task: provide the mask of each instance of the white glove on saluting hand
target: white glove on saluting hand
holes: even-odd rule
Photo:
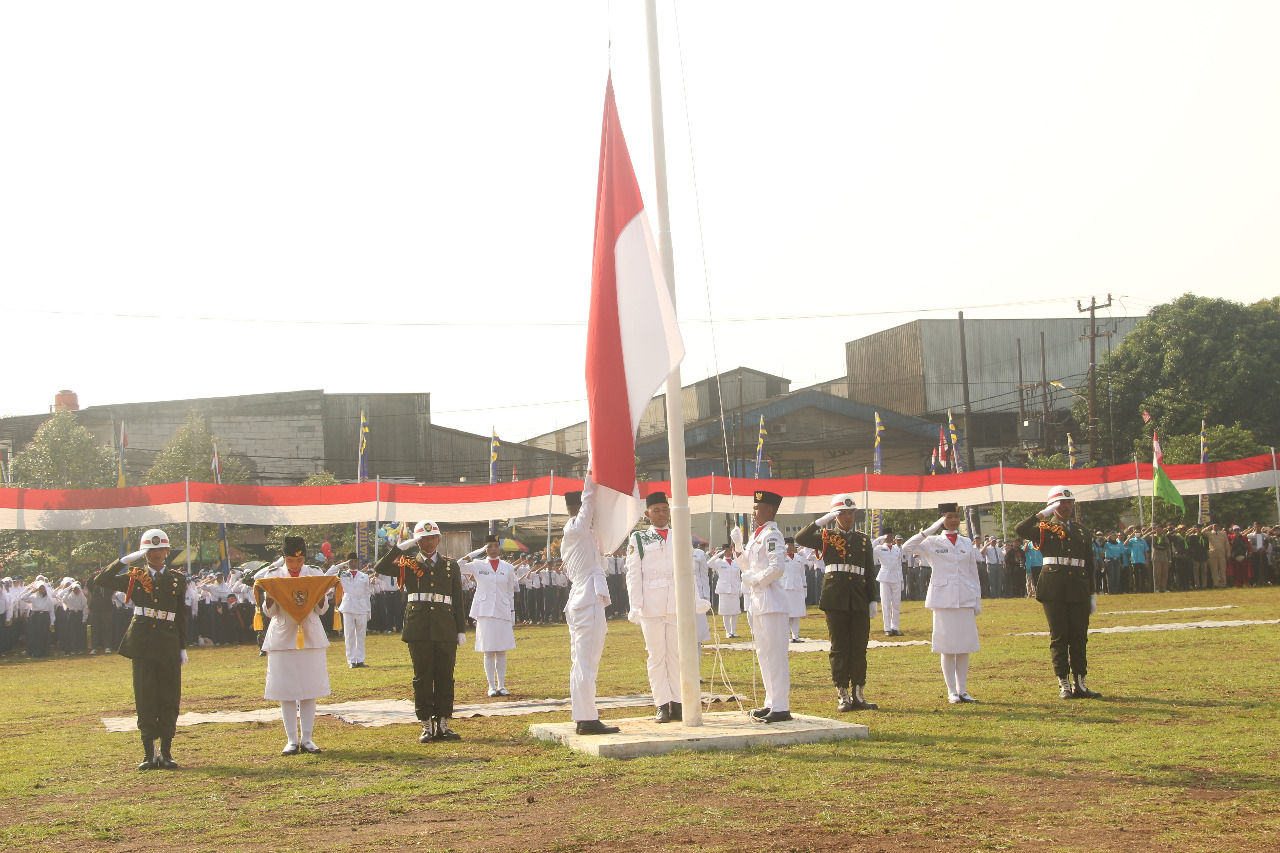
[[[934,535],[942,528],[945,522],[945,517],[941,517],[923,532],[927,535]]]
[[[185,666],[188,661],[188,655],[186,650],[183,648],[180,652],[180,657],[181,665]]]
[[[1055,513],[1061,502],[1059,501],[1048,506],[1037,514],[1043,518],[1048,518]]]
[[[457,636],[457,640],[459,647],[465,644],[466,637],[466,633],[458,633]]]
[[[277,569],[283,567],[285,564],[285,558],[281,556],[271,563],[267,568],[271,570]]]
[[[485,553],[487,549],[487,546],[482,546],[468,553],[465,558],[468,562],[476,558],[481,554]]]
[[[400,542],[396,546],[399,550],[406,551],[413,547],[417,541],[411,538]]]
[[[1096,613],[1097,602],[1097,598],[1096,594],[1092,594],[1090,598],[1090,616]]]
[[[873,619],[877,616],[878,610],[878,603],[872,600],[869,604],[869,618]]]
[[[145,550],[138,550],[121,558],[120,562],[127,565],[137,561],[145,556],[146,552]]]
[[[818,527],[824,527],[835,519],[838,515],[838,511],[831,511],[819,518],[815,522]]]
[[[628,621],[629,621],[635,624],[640,624],[640,611],[634,609],[628,612]]]

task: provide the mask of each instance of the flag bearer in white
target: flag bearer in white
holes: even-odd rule
[[[742,577],[765,693],[764,706],[751,712],[753,717],[768,723],[790,720],[789,703],[790,680],[788,656],[788,624],[790,605],[784,584],[786,549],[784,537],[774,520],[782,499],[779,494],[758,490],[754,495],[753,517],[755,528],[751,539],[743,546],[741,532],[735,528],[732,534],[735,546],[739,547]]]
[[[711,641],[709,621],[710,598],[709,567],[706,552],[699,548],[693,548],[693,562],[696,599],[699,601],[699,611],[695,619],[698,643],[706,643]],[[706,610],[701,610],[703,601],[706,601]]]
[[[515,566],[501,558],[501,545],[497,536],[492,534],[486,536],[484,548],[471,552],[459,562],[461,573],[475,579],[476,587],[469,616],[477,622],[475,651],[483,653],[489,697],[509,696],[505,683],[507,664],[507,652],[515,649],[514,627],[514,595],[518,583]],[[486,557],[477,559],[482,551]]]
[[[654,703],[657,707],[656,722],[663,723],[682,719],[678,644],[676,622],[676,597],[674,575],[674,549],[682,545],[669,540],[671,511],[666,495],[660,491],[647,496],[646,516],[650,522],[649,530],[632,533],[628,539],[627,558],[627,586],[631,609],[628,619],[641,626],[648,656],[647,669]],[[691,543],[683,543],[684,547],[692,548]]]
[[[594,526],[595,488],[592,472],[588,470],[583,492],[569,492],[564,497],[569,516],[560,546],[565,572],[571,584],[565,615],[569,627],[571,659],[570,686],[572,713],[578,735],[609,734],[618,732],[619,728],[601,723],[596,706],[596,678],[607,632],[605,609],[611,602],[601,555],[618,543],[599,543]]]
[[[794,538],[788,537],[785,540],[787,550],[785,563],[784,586],[787,592],[789,607],[789,634],[791,643],[801,642],[799,632],[800,622],[806,613],[806,597],[807,593],[804,563],[795,554]]]
[[[716,571],[716,591],[718,598],[718,612],[721,617],[727,637],[738,638],[736,633],[738,618],[742,611],[741,586],[741,571],[733,557],[732,546],[727,546],[708,560],[708,564]]]
[[[373,583],[369,576],[359,571],[359,557],[354,551],[347,555],[346,563],[333,566],[325,574],[338,574],[343,591],[343,599],[336,609],[342,614],[343,630],[346,658],[349,668],[366,668],[365,642],[373,592]]]
[[[903,584],[902,567],[902,550],[896,543],[892,527],[884,527],[884,536],[879,539],[873,549],[873,557],[878,567],[877,578],[880,588],[881,610],[885,635],[889,637],[902,635],[899,625]]]

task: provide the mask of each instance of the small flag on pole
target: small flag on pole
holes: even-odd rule
[[[945,428],[940,424],[939,431],[939,443],[935,453],[935,459],[936,463],[941,465],[942,469],[948,467],[948,454],[945,433]]]
[[[936,475],[936,468],[938,460],[938,450],[935,448],[932,453],[929,471],[930,475]]]
[[[363,409],[360,418],[360,424],[357,478],[357,482],[362,482],[368,479],[369,475],[368,444],[370,429],[366,413]]]
[[[755,469],[755,478],[759,480],[762,463],[762,456],[764,439],[767,434],[765,427],[763,415],[760,418]]]
[[[1069,469],[1075,469],[1077,462],[1076,448],[1072,437],[1070,433],[1067,434],[1068,449]]]
[[[948,423],[950,436],[951,448],[953,456],[953,469],[956,473],[960,473],[964,470],[958,445],[958,437],[951,410],[948,410]]]
[[[1144,424],[1150,423],[1152,417],[1147,410],[1143,409],[1141,412]]]
[[[1211,503],[1210,496],[1202,493],[1199,497],[1197,521],[1199,525],[1208,525],[1211,520]],[[1208,455],[1208,441],[1206,424],[1203,419],[1200,434],[1200,461],[1202,465],[1207,464],[1209,460]]]
[[[1163,469],[1163,458],[1162,447],[1159,441],[1157,433],[1153,429],[1153,489],[1154,495],[1185,512],[1184,500],[1168,476]]]
[[[875,412],[875,431],[873,457],[873,473],[877,475],[882,474],[882,454],[881,443],[884,426],[878,412]],[[872,512],[872,533],[874,537],[880,535],[882,526],[882,511],[877,509]]]
[[[229,548],[227,541],[227,529],[225,523],[218,523],[219,558],[219,575],[224,581],[228,575],[230,570]],[[211,466],[213,470],[216,484],[221,484],[221,465],[216,441],[213,445],[213,457]]]

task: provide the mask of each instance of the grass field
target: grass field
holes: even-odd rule
[[[318,716],[315,736],[323,755],[282,758],[283,730],[279,723],[180,727],[174,750],[180,771],[139,773],[139,736],[106,733],[99,718],[133,714],[129,662],[116,656],[2,661],[5,760],[0,765],[0,789],[6,813],[0,844],[4,850],[350,850],[362,848],[472,851],[743,850],[1280,851],[1279,625],[1092,636],[1089,686],[1105,694],[1102,700],[1059,701],[1044,638],[1011,635],[1045,628],[1035,601],[987,601],[979,623],[983,649],[973,657],[969,688],[980,705],[948,706],[936,656],[925,646],[871,650],[868,695],[882,710],[842,716],[870,726],[872,739],[728,753],[688,753],[626,761],[591,759],[528,737],[531,721],[568,720],[568,713],[458,720],[461,743],[418,745],[415,726],[365,728]],[[1093,626],[1280,618],[1280,588],[1103,597]],[[262,707],[264,662],[250,646],[193,649],[184,674],[183,711],[241,710]],[[519,627],[507,684],[518,699],[567,696],[567,630],[559,626]],[[333,700],[409,697],[410,665],[398,636],[369,637],[369,669],[347,670],[339,641],[329,648]],[[627,622],[611,622],[599,684],[601,696],[647,692],[640,631]],[[835,716],[825,654],[791,654],[793,711]],[[459,657],[457,702],[487,702],[480,658],[469,642]],[[928,639],[930,617],[917,601],[903,605],[904,639]],[[753,661],[747,652],[727,652],[726,659],[737,692],[751,694]],[[1226,605],[1227,611],[1109,615],[1107,611]],[[821,613],[811,609],[802,635],[826,638]],[[636,709],[603,716],[638,716]]]

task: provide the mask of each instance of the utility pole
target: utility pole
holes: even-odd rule
[[[972,419],[968,378],[966,341],[964,327],[964,316],[962,310],[958,314],[962,383],[963,407],[965,422],[966,461],[968,470],[973,471],[975,467],[973,445]]]
[[[1018,394],[1019,416],[1019,425],[1026,420],[1024,401],[1023,363],[1022,359],[1021,340],[1019,337],[1016,341],[1018,368]]]
[[[1043,431],[1042,440],[1044,444],[1045,453],[1048,454],[1050,450],[1049,431],[1049,423],[1048,386],[1045,347],[1045,334],[1042,330],[1040,334],[1042,371],[1041,389],[1042,403],[1042,423]]]
[[[1078,312],[1082,313],[1087,310],[1090,316],[1089,334],[1081,338],[1088,337],[1090,344],[1089,390],[1088,402],[1089,412],[1089,450],[1091,463],[1096,464],[1096,455],[1098,432],[1097,427],[1096,404],[1096,339],[1103,336],[1110,337],[1112,333],[1108,332],[1098,335],[1096,327],[1096,309],[1101,308],[1109,308],[1113,302],[1109,293],[1106,303],[1101,305],[1097,304],[1096,297],[1091,297],[1090,304],[1087,309],[1077,300]]]

